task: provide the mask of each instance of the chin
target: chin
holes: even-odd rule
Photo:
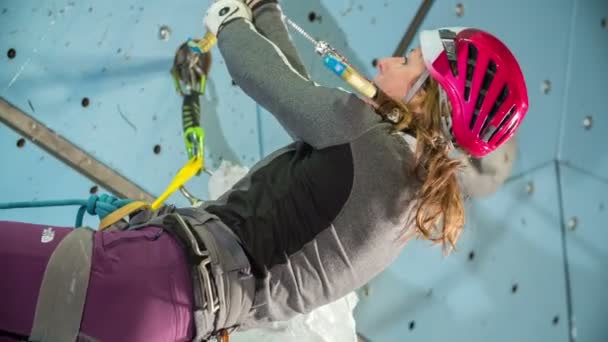
[[[377,86],[382,88],[383,83],[384,83],[382,78],[379,76],[377,76],[373,79],[373,83],[377,85]]]

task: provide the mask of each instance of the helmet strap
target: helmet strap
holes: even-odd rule
[[[452,119],[450,113],[449,100],[447,94],[443,88],[439,86],[439,104],[441,119],[441,126],[442,132],[452,151],[456,147],[455,140],[452,129]]]
[[[405,104],[408,104],[418,92],[429,77],[429,73],[427,69],[426,68],[420,76],[408,91],[403,100]]]

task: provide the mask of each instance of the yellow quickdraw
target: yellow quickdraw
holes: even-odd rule
[[[179,190],[185,183],[202,170],[204,170],[204,162],[202,157],[196,156],[188,161],[180,170],[163,193],[155,200],[151,207],[154,211],[155,210],[159,209],[167,198],[172,195],[175,191]]]
[[[139,201],[134,202],[130,203],[113,212],[104,218],[100,223],[98,228],[100,231],[104,230],[108,228],[125,217],[133,213],[143,209],[149,209],[152,207],[147,203]]]
[[[154,201],[152,205],[140,201],[136,201],[124,206],[105,217],[99,224],[99,230],[104,230],[111,226],[125,217],[142,209],[149,209],[156,210],[160,208],[166,199],[179,189],[201,170],[204,170],[204,160],[200,157],[194,157],[187,162],[180,170],[163,193]]]
[[[198,41],[194,41],[192,40],[188,42],[188,45],[192,48],[199,53],[206,53],[210,51],[217,43],[217,37],[211,32],[207,32],[204,37],[200,40]]]

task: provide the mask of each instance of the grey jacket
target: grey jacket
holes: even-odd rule
[[[413,224],[410,216],[420,182],[414,175],[413,140],[391,132],[391,125],[382,121],[371,108],[355,95],[339,89],[322,87],[310,80],[288,35],[278,5],[268,4],[254,11],[254,23],[241,19],[228,23],[218,35],[218,44],[230,74],[243,91],[275,116],[296,142],[268,156],[255,165],[247,176],[216,201],[207,203],[201,208],[219,217],[238,237],[251,263],[256,285],[251,314],[242,321],[242,328],[257,327],[267,322],[287,319],[336,300],[363,285],[387,267],[399,254],[404,244],[402,236]]]

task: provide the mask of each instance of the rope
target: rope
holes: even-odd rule
[[[107,216],[126,205],[134,201],[127,199],[119,199],[109,195],[104,194],[100,196],[93,195],[88,198],[88,200],[78,200],[74,199],[62,200],[38,201],[22,202],[0,203],[0,209],[10,209],[33,208],[47,207],[68,206],[80,206],[76,218],[75,227],[81,227],[83,222],[84,214],[97,215],[102,220]]]

